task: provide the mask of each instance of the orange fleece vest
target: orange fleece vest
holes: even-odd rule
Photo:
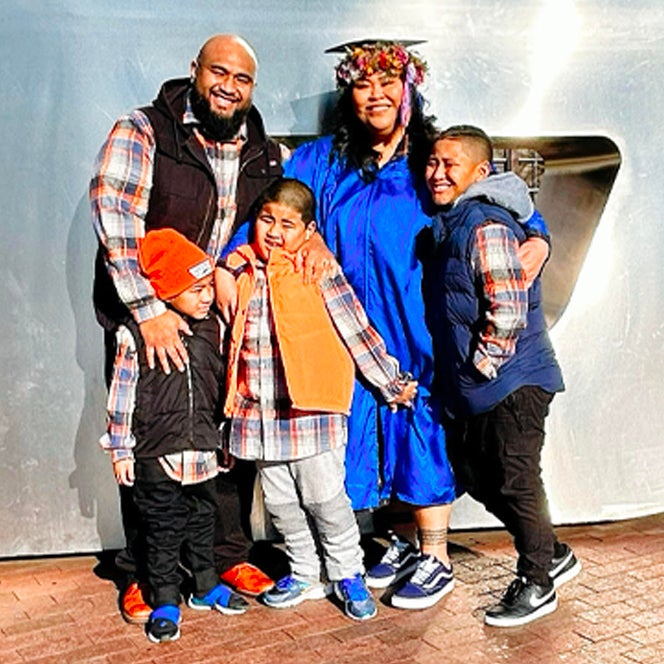
[[[328,313],[317,284],[303,284],[302,273],[295,273],[292,255],[280,250],[272,250],[266,270],[270,302],[289,395],[295,410],[349,413],[354,385],[354,363],[348,350],[340,338]],[[234,415],[234,404],[238,386],[238,367],[246,320],[247,306],[254,288],[256,256],[251,245],[242,245],[227,257],[227,265],[232,269],[244,268],[237,278],[238,296],[238,307],[231,331],[225,412],[228,417]]]

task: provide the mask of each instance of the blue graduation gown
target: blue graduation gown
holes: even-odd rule
[[[423,212],[405,157],[395,158],[380,170],[374,182],[364,183],[357,170],[348,168],[336,158],[330,161],[331,136],[298,147],[284,167],[284,176],[296,178],[308,184],[316,196],[319,229],[365,308],[371,322],[385,340],[389,352],[399,359],[402,370],[409,370],[420,383],[414,408],[391,413],[379,395],[360,382],[356,382],[349,424],[349,436],[346,460],[347,488],[354,509],[373,508],[393,497],[415,505],[435,505],[453,502],[455,495],[455,484],[445,448],[445,435],[430,399],[433,374],[433,355],[432,340],[425,323],[422,287],[422,267],[416,257],[415,246],[417,234],[430,224],[430,218]]]

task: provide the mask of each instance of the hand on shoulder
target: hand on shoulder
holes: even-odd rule
[[[149,368],[155,368],[155,354],[165,374],[169,374],[171,370],[170,363],[171,361],[179,371],[184,371],[188,357],[186,349],[179,333],[190,335],[192,331],[182,317],[172,310],[168,310],[162,314],[154,318],[138,323],[146,348],[146,355]]]

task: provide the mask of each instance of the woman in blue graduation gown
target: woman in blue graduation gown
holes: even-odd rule
[[[431,119],[423,116],[423,101],[417,89],[425,74],[425,63],[401,42],[365,42],[341,46],[344,55],[336,70],[340,98],[336,111],[335,133],[299,147],[284,166],[284,175],[305,181],[316,194],[319,229],[364,306],[371,321],[402,366],[420,382],[413,408],[392,413],[377,394],[359,381],[356,386],[350,419],[346,463],[348,492],[355,509],[374,508],[395,499],[411,506],[419,534],[420,552],[396,537],[382,562],[367,577],[368,584],[381,588],[409,572],[411,581],[393,596],[393,605],[417,609],[433,604],[452,588],[453,579],[445,542],[451,506],[456,495],[454,480],[445,449],[445,433],[430,403],[433,363],[432,340],[425,324],[421,265],[416,254],[417,237],[431,222],[423,210],[421,180],[434,131]],[[441,579],[432,590],[424,584],[431,576]]]

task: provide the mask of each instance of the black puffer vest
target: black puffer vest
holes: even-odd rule
[[[220,422],[223,405],[225,361],[219,349],[220,323],[214,315],[202,320],[186,319],[194,335],[182,337],[189,355],[189,364],[184,372],[174,371],[166,375],[159,365],[151,370],[147,365],[143,340],[137,325],[131,321],[127,323],[136,341],[140,371],[136,394],[136,401],[132,425],[132,430],[136,440],[135,454],[137,459],[156,457],[188,449],[203,450],[213,450],[217,448],[219,439],[218,426]]]
[[[206,251],[217,211],[217,185],[203,148],[194,135],[192,126],[181,124],[190,83],[188,79],[177,79],[165,82],[152,105],[141,109],[148,117],[154,130],[156,146],[152,187],[147,215],[145,221],[146,230],[168,227],[177,230]],[[234,224],[234,231],[246,220],[255,201],[263,189],[282,174],[281,157],[278,145],[267,138],[260,113],[252,107],[247,117],[247,139],[241,152],[236,201],[237,209]],[[107,329],[112,329],[128,316],[128,310],[120,301],[104,262],[104,250],[101,246],[97,255],[95,270],[94,302],[99,322]]]

